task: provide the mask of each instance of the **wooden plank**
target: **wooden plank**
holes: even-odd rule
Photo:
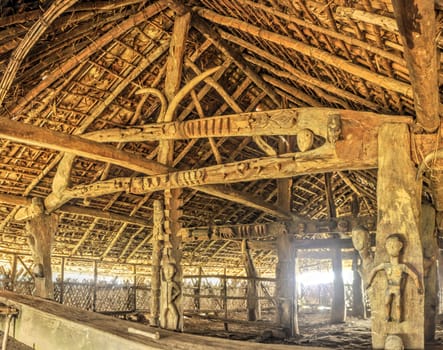
[[[394,116],[365,112],[327,108],[314,107],[310,108],[295,108],[255,112],[239,113],[231,115],[216,116],[194,120],[149,124],[141,126],[126,128],[113,128],[91,132],[82,136],[88,139],[100,142],[134,142],[187,139],[217,137],[239,137],[269,135],[295,135],[306,129],[311,130],[314,134],[326,138],[327,134],[328,117],[332,114],[340,116],[344,128],[359,125],[358,127],[369,129],[377,128],[382,124],[388,122],[411,123],[413,118],[402,116]]]
[[[440,61],[437,52],[437,27],[434,0],[392,0],[395,16],[401,36],[404,49],[404,57],[407,63],[408,68],[413,91],[414,103],[416,113],[417,125],[428,132],[434,132],[440,124],[439,109],[440,105],[439,92],[438,72]]]

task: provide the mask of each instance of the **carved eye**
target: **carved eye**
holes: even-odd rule
[[[312,131],[308,129],[303,129],[298,133],[297,134],[297,145],[300,151],[303,152],[310,150],[312,148],[314,141],[314,135]]]

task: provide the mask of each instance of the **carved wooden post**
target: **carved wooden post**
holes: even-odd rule
[[[363,282],[360,274],[358,270],[358,261],[359,257],[357,252],[354,253],[352,266],[353,272],[353,285],[352,289],[353,297],[352,311],[353,316],[359,318],[366,319],[366,309],[364,301],[364,297]]]
[[[52,244],[58,223],[58,218],[55,214],[48,215],[44,213],[44,207],[40,198],[33,198],[31,205],[28,209],[32,214],[30,218],[26,223],[26,228],[28,235],[28,242],[31,248],[34,265],[33,271],[35,283],[34,295],[39,297],[53,299],[54,295],[54,288],[52,278],[51,256]]]
[[[253,260],[251,256],[249,248],[246,240],[242,240],[242,252],[244,265],[248,279],[247,284],[247,303],[248,317],[248,321],[257,321],[258,301],[257,278],[257,272],[255,268]]]
[[[165,190],[165,228],[164,245],[162,261],[161,299],[160,306],[160,324],[162,328],[182,331],[183,327],[182,283],[182,270],[180,264],[182,255],[180,249],[180,237],[178,233],[180,229],[179,217],[181,216],[181,208],[182,201],[179,197],[182,192],[179,190]]]
[[[156,199],[153,204],[153,225],[152,238],[153,244],[151,262],[151,284],[150,315],[150,326],[159,326],[160,306],[161,280],[161,265],[164,242],[164,210],[162,202]]]
[[[388,123],[380,127],[378,139],[378,182],[377,186],[378,220],[374,265],[368,278],[369,282],[373,279],[373,287],[368,291],[371,303],[372,335],[372,344],[374,349],[383,349],[387,336],[395,334],[401,337],[406,349],[424,349],[424,297],[420,292],[420,286],[423,276],[423,264],[422,243],[420,237],[420,214],[421,182],[416,180],[416,169],[410,158],[410,134],[407,125]],[[377,273],[383,269],[388,272]]]
[[[437,261],[439,252],[438,241],[437,243],[436,218],[434,207],[427,203],[422,205],[421,235],[423,246],[424,267],[425,311],[425,319],[424,323],[425,335],[425,341],[430,341],[435,338],[436,319],[438,311],[439,301],[438,295],[439,291]]]
[[[439,288],[442,288],[443,284],[443,250],[440,250],[440,252],[438,258],[438,274]],[[443,304],[440,300],[440,304],[439,313],[443,313]],[[441,299],[443,296],[441,295],[440,296]]]

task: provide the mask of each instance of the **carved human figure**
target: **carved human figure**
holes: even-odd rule
[[[154,200],[153,205],[153,238],[154,240],[163,241],[164,239],[164,212],[162,202],[159,200]]]
[[[370,246],[371,246],[370,241],[370,237],[369,232],[366,228],[361,226],[356,226],[352,231],[352,241],[354,248],[358,251],[360,256],[362,260],[362,264],[359,267],[359,272],[364,280],[364,275],[369,266],[373,261],[373,255]]]
[[[404,245],[401,234],[392,234],[387,237],[385,245],[387,252],[390,257],[390,262],[386,263],[382,263],[373,268],[370,272],[367,288],[369,288],[378,272],[385,271],[388,284],[385,294],[385,304],[386,320],[389,321],[401,322],[401,296],[405,274],[412,278],[420,294],[423,294],[423,288],[420,276],[405,263],[400,263],[400,255]]]
[[[386,350],[404,350],[404,345],[401,337],[397,335],[393,334],[391,334],[386,337],[384,348]]]
[[[339,114],[332,114],[328,116],[327,133],[327,141],[332,144],[335,144],[340,138],[342,130],[342,127],[341,118]]]
[[[178,329],[179,321],[179,313],[176,304],[176,300],[180,293],[180,287],[177,282],[174,281],[174,277],[176,273],[176,268],[174,264],[170,263],[166,263],[163,267],[164,282],[166,295],[164,300],[166,304],[163,310],[163,323],[162,327],[169,329],[174,330]]]

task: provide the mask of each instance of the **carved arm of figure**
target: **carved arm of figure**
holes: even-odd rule
[[[382,263],[375,267],[371,270],[369,275],[367,284],[366,289],[370,288],[370,287],[372,284],[373,280],[378,272],[385,270],[386,266],[386,264],[384,263]]]
[[[417,288],[419,294],[423,294],[423,287],[421,279],[420,280],[419,275],[406,264],[402,264],[402,268],[403,272],[409,275],[413,280]]]

